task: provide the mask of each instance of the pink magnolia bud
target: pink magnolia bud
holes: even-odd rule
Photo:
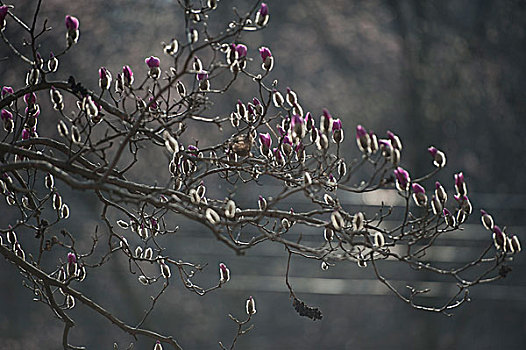
[[[112,77],[110,72],[105,67],[101,67],[99,70],[99,85],[101,89],[106,90],[111,86]]]
[[[256,14],[255,23],[259,26],[265,26],[268,22],[269,16],[269,12],[268,7],[266,3],[262,3],[260,8]]]
[[[463,173],[461,172],[459,173],[454,175],[455,183],[455,187],[458,194],[463,195],[467,195],[467,187],[465,182]]]
[[[150,56],[150,57],[145,59],[145,62],[149,68],[158,68],[160,65],[160,60],[159,58],[154,56]]]
[[[444,208],[443,210],[443,214],[445,222],[447,226],[454,227],[456,226],[456,222],[455,218],[447,208]]]
[[[134,80],[133,76],[133,72],[130,67],[130,66],[127,65],[122,67],[124,81],[128,86],[132,84]]]
[[[442,185],[437,181],[435,184],[436,187],[435,192],[436,197],[444,204],[447,200],[447,193]]]
[[[271,51],[266,47],[261,47],[259,50],[263,63],[262,64],[262,68],[267,71],[271,71],[273,67],[273,59]]]
[[[261,16],[267,16],[269,14],[268,5],[266,3],[262,3],[260,8],[259,12]]]
[[[412,186],[413,194],[413,198],[416,204],[421,207],[425,207],[427,204],[427,197],[425,193],[425,189],[420,185],[416,183],[415,182]]]
[[[71,264],[76,263],[77,260],[75,254],[71,252],[69,252],[67,256],[68,263]]]
[[[246,45],[242,44],[236,44],[238,45],[234,45],[234,48],[237,53],[239,58],[242,58],[246,57],[247,53],[248,50]]]
[[[8,13],[8,6],[4,5],[2,6],[0,6],[0,29],[4,28],[5,26],[5,19]]]
[[[409,189],[410,179],[409,173],[404,169],[400,167],[398,167],[394,170],[394,174],[396,179],[396,184],[397,188],[401,191],[405,191]]]
[[[261,146],[266,150],[270,149],[272,141],[271,137],[269,133],[263,134],[264,133],[259,133],[260,143],[261,141]],[[268,152],[264,152],[265,154]]]
[[[395,149],[402,150],[402,145],[400,140],[399,137],[390,131],[387,131],[388,138],[390,139],[392,145]]]
[[[7,120],[12,120],[13,118],[13,117],[12,113],[6,110],[2,109],[1,112],[1,117],[2,121],[7,122]]]
[[[8,86],[4,86],[2,89],[1,94],[1,96],[3,99],[6,95],[10,94],[14,94],[14,90],[13,88]]]
[[[224,263],[220,263],[219,265],[220,277],[220,283],[222,284],[228,282],[230,279],[230,272],[226,265]]]
[[[433,146],[432,146],[428,148],[428,152],[430,153],[434,160],[433,163],[436,167],[444,167],[446,163],[446,158],[445,154]]]
[[[70,30],[77,30],[79,27],[79,22],[77,18],[69,15],[68,14],[65,18],[65,24],[67,29]]]
[[[370,153],[370,137],[366,130],[362,125],[358,125],[356,128],[356,141],[359,148],[361,152],[366,153]]]

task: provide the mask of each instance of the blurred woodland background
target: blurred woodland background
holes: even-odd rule
[[[526,2],[517,0],[433,0],[324,0],[268,0],[271,18],[266,30],[246,34],[240,41],[249,46],[249,56],[256,57],[259,45],[269,46],[276,60],[271,76],[278,80],[281,92],[288,86],[296,91],[304,110],[319,116],[323,107],[342,120],[346,134],[345,149],[347,159],[361,156],[354,142],[354,128],[359,123],[383,136],[388,129],[400,135],[404,146],[402,165],[413,173],[422,174],[432,169],[427,147],[433,145],[445,152],[449,163],[437,177],[449,189],[453,188],[453,173],[464,170],[475,211],[462,235],[442,240],[430,258],[446,265],[461,262],[489,242],[490,234],[481,227],[477,210],[484,208],[526,243],[526,151]],[[249,251],[247,256],[238,257],[200,228],[180,222],[180,231],[173,241],[183,259],[210,264],[199,279],[205,284],[218,280],[217,264],[222,261],[228,264],[233,279],[218,291],[199,298],[176,283],[172,284],[148,325],[174,335],[185,349],[214,349],[219,340],[229,343],[236,329],[227,314],[243,315],[245,299],[252,294],[257,302],[254,331],[239,340],[238,349],[526,349],[526,264],[523,255],[517,255],[512,274],[495,284],[473,288],[472,302],[455,311],[453,317],[413,310],[376,281],[372,270],[341,264],[322,272],[317,262],[293,259],[291,275],[296,292],[309,304],[319,306],[325,315],[321,322],[300,318],[293,309],[284,282],[286,251],[269,243]],[[45,38],[41,53],[64,47],[64,15],[69,14],[80,18],[80,41],[62,61],[56,77],[66,81],[70,74],[89,88],[97,88],[99,66],[105,66],[115,74],[128,63],[140,77],[147,70],[143,58],[154,55],[164,59],[161,42],[184,39],[184,22],[175,0],[145,0],[81,1],[45,0],[41,14],[55,30]],[[18,272],[9,264],[1,262],[0,349],[53,349],[59,346],[62,326],[44,305],[31,302],[31,293],[21,286]],[[104,305],[124,320],[139,319],[150,293],[128,273],[126,259],[114,264],[107,264],[97,278],[87,278],[82,287],[86,294]],[[110,349],[115,340],[123,348],[133,340],[80,305],[70,312],[81,319],[70,338],[93,349]],[[97,202],[78,193],[68,201],[77,220],[70,220],[68,230],[92,234],[101,214]],[[433,289],[425,302],[436,303],[455,285],[443,283],[435,276],[398,270],[394,264],[390,276],[399,281],[423,281]],[[0,85],[23,86],[27,67],[12,65],[11,54],[3,42],[0,46]],[[235,84],[229,93],[218,98],[210,114],[230,114],[238,98],[246,101],[256,93],[247,80]],[[220,30],[233,18],[233,6],[243,13],[253,1],[221,0],[210,18],[210,31]],[[36,0],[15,0],[15,12],[27,21],[32,17]],[[145,158],[144,177],[154,183],[156,171],[167,166]],[[369,212],[370,197],[349,197],[346,204]],[[207,144],[207,129],[189,127],[189,134]],[[248,202],[255,202],[253,188],[239,189]],[[24,34],[12,24],[5,31],[11,39]],[[137,342],[135,349],[151,349],[153,345],[143,339]],[[56,118],[44,107],[40,123]],[[218,133],[209,126],[211,138]]]

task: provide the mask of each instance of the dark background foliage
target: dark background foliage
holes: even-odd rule
[[[360,156],[354,143],[354,128],[359,123],[383,135],[387,129],[399,134],[404,144],[402,164],[416,174],[431,170],[427,146],[434,145],[448,154],[448,165],[438,176],[449,190],[453,187],[453,173],[464,170],[476,212],[483,206],[524,240],[526,193],[522,178],[526,172],[526,96],[524,82],[526,78],[526,5],[525,1],[455,0],[433,1],[405,0],[378,0],[362,1],[268,0],[271,16],[267,30],[246,34],[244,41],[249,47],[249,56],[255,56],[260,44],[271,48],[276,60],[273,76],[279,80],[281,90],[290,85],[297,93],[304,109],[318,116],[325,107],[342,120],[346,134],[347,158]],[[214,294],[198,298],[175,283],[161,300],[162,304],[148,325],[174,335],[185,349],[215,348],[218,340],[229,341],[235,328],[226,314],[243,315],[245,298],[251,294],[257,299],[256,330],[239,342],[239,349],[492,349],[496,348],[519,349],[526,347],[526,287],[524,257],[517,257],[512,275],[494,285],[476,287],[472,293],[473,301],[456,311],[452,318],[413,310],[391,295],[374,277],[370,270],[341,265],[324,272],[316,262],[294,259],[292,273],[297,292],[308,304],[320,306],[325,316],[319,323],[297,317],[283,282],[287,256],[280,248],[267,244],[250,251],[247,257],[237,257],[198,227],[178,223],[183,228],[175,242],[181,258],[210,264],[200,279],[205,283],[217,280],[216,264],[224,260],[232,270],[232,281]],[[125,64],[131,65],[139,76],[146,71],[143,58],[154,54],[163,60],[161,41],[184,38],[182,18],[174,1],[160,0],[67,2],[60,0],[44,1],[43,14],[56,29],[43,43],[41,53],[64,45],[63,17],[68,13],[80,18],[80,43],[61,62],[58,78],[66,79],[72,73],[88,87],[96,87],[100,65],[116,72]],[[62,326],[43,305],[32,303],[30,293],[21,286],[17,271],[5,263],[0,264],[2,281],[0,315],[0,349],[50,349],[58,347]],[[87,279],[83,291],[129,322],[140,317],[150,293],[127,274],[125,260],[105,266],[99,275]],[[131,340],[80,305],[72,313],[80,320],[71,337],[91,348],[110,348],[114,340],[123,346]],[[463,261],[463,255],[472,253],[470,246],[481,246],[490,239],[478,223],[478,215],[473,215],[465,238],[455,237],[438,246],[434,259],[445,264]],[[89,235],[100,218],[96,201],[79,192],[69,201],[77,220],[67,229]],[[434,284],[434,292],[425,302],[436,303],[453,286],[410,271],[397,271],[394,264],[390,271],[399,281],[420,279]],[[249,83],[236,83],[230,94],[219,98],[213,112],[229,114],[238,98],[245,101],[253,96]],[[222,0],[211,18],[210,29],[219,28],[231,18],[233,5],[243,12],[250,2]],[[26,69],[0,63],[0,85],[22,86]],[[15,11],[23,18],[30,19],[36,1],[17,0]],[[144,175],[150,178],[166,165],[145,158]],[[205,143],[217,133],[211,125],[210,136],[202,127],[188,133]],[[43,111],[42,119],[49,118],[49,129],[55,128],[54,115]],[[349,198],[348,205],[365,206],[365,199]],[[148,349],[153,346],[145,340],[137,342],[137,349]],[[0,58],[10,55],[5,45],[0,45]],[[16,38],[16,28],[9,26],[5,34]],[[255,201],[252,188],[246,194],[246,200]]]

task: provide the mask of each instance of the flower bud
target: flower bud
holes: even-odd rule
[[[333,227],[335,231],[339,231],[345,226],[345,222],[342,216],[338,211],[334,211],[331,215],[331,222]]]
[[[256,14],[255,20],[255,24],[260,27],[264,26],[268,23],[269,17],[268,7],[266,3],[261,3],[261,7],[260,8]]]
[[[379,248],[383,247],[385,243],[385,239],[383,234],[380,232],[376,232],[374,235],[374,246]]]
[[[169,279],[171,275],[171,272],[170,267],[166,264],[165,264],[164,260],[161,260],[160,262],[161,272],[162,276],[166,279]]]
[[[390,140],[393,147],[393,148],[397,149],[401,151],[402,149],[402,144],[399,137],[390,131],[387,131],[387,133],[389,140]]]
[[[149,281],[147,277],[143,275],[140,275],[138,278],[139,282],[144,285],[148,285],[149,283]]]
[[[213,225],[216,225],[220,223],[220,217],[217,213],[216,211],[211,208],[207,208],[205,212],[205,216],[209,223]]]
[[[451,227],[455,227],[456,225],[456,223],[455,218],[447,208],[444,208],[443,210],[443,214],[446,225]]]
[[[103,90],[107,90],[110,88],[112,80],[111,72],[104,67],[99,68],[99,87]]]
[[[0,7],[0,30],[2,30],[5,28],[6,24],[6,23],[5,19],[8,13],[8,6],[4,5],[3,5],[1,6]]]
[[[493,239],[496,249],[501,250],[504,252],[507,250],[507,238],[504,232],[503,233],[499,226],[495,225],[494,224],[493,231]]]
[[[226,265],[224,263],[220,263],[219,265],[220,279],[220,283],[223,284],[229,281],[230,279],[230,272]]]
[[[367,154],[371,152],[370,143],[371,142],[370,137],[366,130],[363,126],[359,125],[358,125],[356,129],[356,141],[359,148],[362,153],[366,153]]]
[[[399,191],[406,191],[409,189],[410,183],[410,177],[408,172],[404,169],[400,167],[398,167],[394,170],[394,174],[396,179],[396,186]]]
[[[124,80],[124,84],[127,86],[131,86],[132,85],[134,80],[133,72],[130,67],[131,66],[126,65],[122,67],[122,75]]]
[[[467,195],[467,187],[465,182],[463,173],[461,172],[459,173],[454,175],[455,181],[455,186],[456,190],[459,195]]]
[[[343,141],[344,137],[341,120],[339,119],[335,119],[333,122],[332,126],[333,132],[333,141],[336,143],[340,143]]]
[[[428,151],[431,155],[433,158],[433,163],[435,166],[440,168],[445,166],[446,164],[446,158],[445,154],[433,146],[428,147]]]
[[[256,313],[256,310],[255,301],[251,295],[248,300],[246,302],[246,312],[248,315],[252,315]]]
[[[153,257],[153,249],[150,247],[148,247],[148,248],[144,250],[144,254],[143,255],[144,259],[149,260],[151,260]]]
[[[79,36],[79,22],[77,18],[69,15],[68,14],[65,18],[65,23],[67,31],[66,35],[67,43],[68,48],[77,43]]]
[[[273,67],[274,62],[271,51],[266,47],[261,47],[259,50],[263,63],[262,64],[262,68],[267,71],[271,71]]]
[[[49,72],[56,72],[58,68],[59,62],[52,52],[50,54],[50,59],[49,59],[47,64]]]
[[[328,242],[332,241],[334,237],[334,232],[331,228],[327,227],[324,230],[324,239]]]
[[[431,204],[432,210],[434,215],[439,215],[441,212],[442,214],[443,207],[441,201],[434,195],[432,196]]]
[[[179,47],[178,42],[176,39],[174,39],[168,44],[163,44],[163,47],[164,53],[170,56],[174,56],[177,52]]]
[[[494,222],[492,216],[488,214],[485,210],[481,209],[481,219],[482,223],[487,230],[493,230],[494,224]]]
[[[163,350],[163,348],[159,340],[157,340],[153,350]]]
[[[435,190],[435,194],[438,199],[444,205],[447,200],[447,193],[442,185],[437,181],[435,184],[436,188]]]
[[[267,209],[267,202],[265,198],[260,195],[259,195],[258,199],[258,203],[259,209],[263,211]]]
[[[230,219],[232,219],[235,217],[236,211],[236,205],[234,201],[232,200],[228,200],[225,210],[225,216]]]
[[[361,231],[364,229],[365,219],[363,212],[357,212],[353,217],[353,225],[356,231]]]
[[[510,240],[511,241],[510,243],[514,253],[517,253],[521,251],[521,245],[519,240],[517,236],[515,235],[513,235]]]
[[[413,198],[416,204],[421,207],[426,207],[427,205],[427,197],[425,193],[425,189],[420,185],[416,183],[415,182],[412,186],[413,194]]]
[[[278,108],[282,107],[284,103],[284,99],[282,94],[279,91],[275,90],[274,90],[272,95],[273,103],[276,108]]]

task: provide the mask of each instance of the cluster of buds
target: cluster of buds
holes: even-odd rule
[[[491,215],[485,211],[486,210],[481,209],[481,219],[482,223],[485,228],[493,233],[492,237],[496,249],[513,254],[521,251],[521,245],[519,240],[516,235],[510,235],[505,233],[499,226],[495,225],[494,221]]]
[[[269,13],[268,6],[266,3],[262,3],[259,10],[256,12],[255,23],[257,26],[261,27],[265,26],[268,22],[269,18]]]
[[[77,43],[79,36],[79,20],[75,17],[68,15],[65,18],[65,23],[67,31],[66,36],[67,46],[68,48]]]
[[[9,229],[7,232],[7,242],[12,245],[12,249],[15,254],[20,258],[24,260],[25,260],[25,253],[20,244],[18,241],[17,235],[10,225],[9,224]],[[1,238],[0,236],[0,243],[2,243]]]

